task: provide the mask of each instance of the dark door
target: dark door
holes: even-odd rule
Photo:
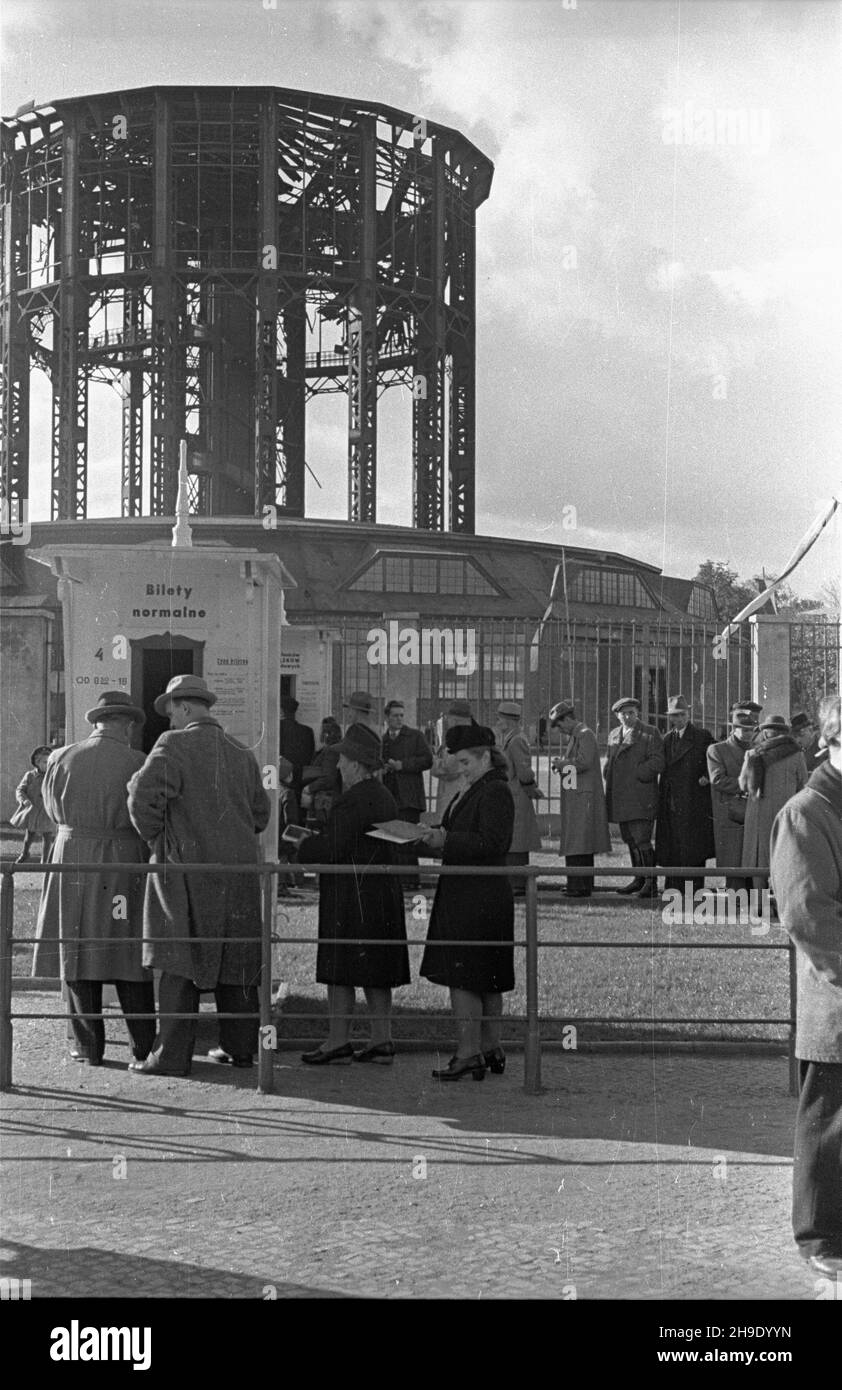
[[[173,676],[188,673],[201,674],[201,644],[183,638],[163,636],[143,639],[132,643],[132,687],[134,696],[146,713],[146,722],[141,731],[136,731],[132,742],[145,753],[149,752],[161,734],[170,728],[169,720],[157,714],[154,708],[154,700],[162,693]]]

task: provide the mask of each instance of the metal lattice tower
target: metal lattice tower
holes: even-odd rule
[[[15,508],[28,500],[30,379],[33,369],[45,370],[53,384],[52,517],[83,518],[87,507],[89,381],[109,381],[122,393],[122,510],[125,517],[174,513],[180,439],[187,437],[192,509],[203,515],[259,515],[268,503],[286,515],[303,517],[307,404],[317,393],[346,392],[348,399],[348,519],[376,521],[378,396],[395,384],[412,391],[413,523],[421,529],[473,532],[475,486],[475,213],[491,189],[492,164],[458,132],[394,109],[283,89],[167,87],[61,100],[2,121],[2,475],[5,505]]]

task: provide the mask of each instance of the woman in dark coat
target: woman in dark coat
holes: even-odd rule
[[[352,725],[341,742],[336,745],[343,790],[334,803],[323,832],[309,836],[298,848],[299,863],[353,863],[356,872],[346,875],[324,875],[320,885],[317,967],[316,980],[327,985],[330,1022],[329,1036],[322,1046],[301,1056],[303,1061],[313,1065],[352,1061],[392,1063],[395,1051],[390,1032],[391,989],[410,982],[403,895],[400,877],[378,874],[375,866],[395,863],[393,844],[366,835],[375,823],[395,819],[398,811],[392,796],[373,775],[381,763],[379,736],[363,725]],[[355,1054],[349,1039],[357,986],[364,988],[371,1016],[371,1040],[369,1046]],[[349,938],[377,938],[378,944],[354,944]]]
[[[505,1057],[500,1046],[503,993],[514,989],[513,952],[513,895],[509,879],[503,875],[483,877],[480,871],[475,875],[439,877],[420,974],[429,980],[449,987],[458,1030],[457,1049],[447,1068],[433,1072],[434,1078],[454,1082],[470,1071],[475,1080],[482,1080],[487,1066],[498,1075],[504,1071]],[[508,783],[508,766],[504,755],[494,747],[493,731],[475,724],[447,730],[446,751],[455,755],[466,786],[445,810],[441,828],[426,830],[423,841],[434,851],[441,852],[443,865],[504,866],[511,842],[515,818],[514,801]],[[472,941],[500,943],[486,946],[452,945],[448,942]]]

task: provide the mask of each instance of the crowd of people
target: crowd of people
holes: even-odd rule
[[[215,992],[220,1043],[207,1054],[209,1062],[251,1068],[258,1044],[261,901],[255,866],[261,861],[258,837],[271,820],[271,800],[254,755],[212,717],[216,696],[200,676],[178,675],[154,703],[171,724],[146,757],[130,744],[145,715],[125,692],[104,692],[87,715],[91,736],[60,749],[36,748],[17,792],[25,863],[35,835],[43,836],[42,857],[58,864],[96,864],[95,873],[44,875],[33,974],[60,976],[67,987],[76,1062],[99,1067],[106,1049],[101,986],[112,982],[127,1021],[134,1076],[187,1076],[191,1072],[201,992]],[[514,898],[523,878],[486,871],[524,865],[542,842],[534,807],[541,798],[517,703],[499,704],[496,730],[478,723],[463,699],[450,704],[442,743],[434,750],[421,732],[406,725],[403,702],[390,699],[381,731],[371,695],[356,691],[347,698],[345,728],[326,717],[318,738],[298,721],[295,701],[286,701],[281,726],[278,802],[287,883],[307,864],[348,865],[348,872],[320,875],[316,979],[328,988],[329,1032],[324,1042],[301,1056],[303,1064],[393,1063],[392,990],[410,982],[404,891],[417,887],[419,855],[470,871],[438,877],[419,974],[449,990],[456,1031],[455,1054],[432,1074],[443,1083],[505,1072],[501,1032],[504,994],[514,988]],[[842,758],[839,696],[823,701],[818,729],[805,714],[789,722],[746,699],[732,706],[730,736],[719,742],[692,721],[687,701],[679,694],[668,701],[666,736],[642,721],[636,698],[618,699],[603,772],[596,735],[563,699],[548,714],[563,743],[550,765],[560,779],[561,851],[568,869],[567,895],[585,898],[593,894],[595,855],[610,851],[609,823],[616,823],[635,869],[666,868],[665,888],[703,885],[708,858],[723,868],[769,868],[782,919],[798,956],[797,1042],[802,1084],[796,1131],[793,1224],[798,1247],[818,1271],[842,1269]],[[350,1041],[357,988],[365,992],[372,1034],[363,1048]],[[619,892],[651,897],[659,892],[655,873],[640,873]],[[435,808],[427,809],[424,772],[436,783]],[[162,863],[163,873],[140,875],[129,866]],[[400,863],[404,878],[381,870]],[[152,970],[160,971],[156,1004]]]

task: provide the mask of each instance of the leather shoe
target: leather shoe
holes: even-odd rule
[[[820,1254],[815,1254],[808,1257],[808,1263],[811,1269],[817,1273],[831,1279],[842,1274],[842,1252],[835,1254],[828,1253]]]
[[[446,1069],[432,1070],[432,1077],[441,1081],[452,1082],[458,1081],[464,1076],[470,1073],[475,1081],[481,1081],[485,1078],[486,1066],[485,1059],[482,1053],[463,1059],[451,1058]]]
[[[168,1069],[161,1066],[157,1057],[153,1054],[141,1062],[135,1061],[128,1063],[128,1070],[134,1074],[147,1076],[152,1075],[172,1077],[185,1077],[190,1075],[190,1066],[183,1070]]]
[[[251,1055],[235,1055],[229,1054],[220,1047],[208,1050],[207,1057],[207,1061],[217,1064],[230,1065],[236,1068],[251,1068],[253,1065],[253,1060]]]
[[[354,1054],[352,1046],[349,1042],[339,1047],[330,1049],[323,1049],[319,1048],[301,1055],[302,1062],[312,1065],[324,1065],[332,1063],[348,1063],[352,1061]]]
[[[102,1065],[102,1057],[98,1058],[90,1058],[88,1054],[75,1049],[71,1049],[69,1054],[71,1059],[78,1063],[96,1067]]]

